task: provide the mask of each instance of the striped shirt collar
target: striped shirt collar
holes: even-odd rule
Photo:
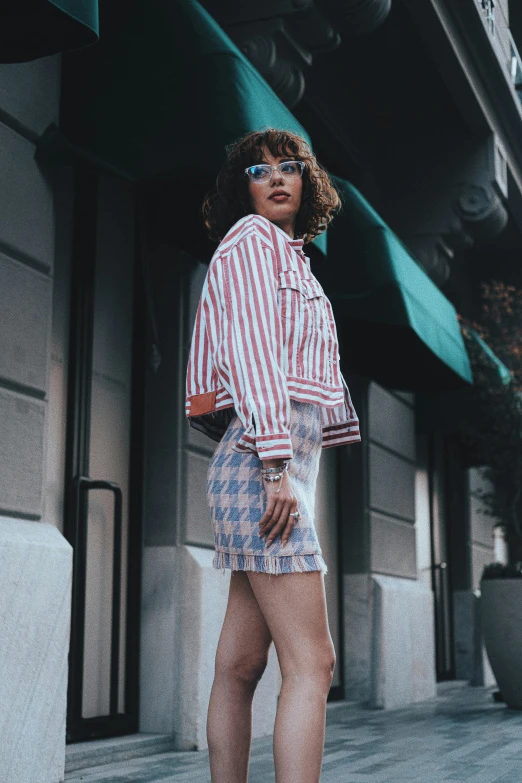
[[[299,238],[291,239],[289,235],[282,229],[273,222],[275,229],[283,235],[287,242],[295,251],[306,264],[307,268],[310,269],[310,262],[308,256],[305,255],[303,248],[304,242],[303,238]]]

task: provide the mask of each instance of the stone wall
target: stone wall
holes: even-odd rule
[[[357,450],[347,450],[343,456],[346,479],[342,504],[344,581],[345,697],[378,708],[394,708],[432,697],[436,694],[433,606],[433,597],[429,580],[429,509],[427,505],[427,478],[417,461],[414,404],[414,396],[385,389],[372,382],[353,380],[354,402],[360,416],[363,442]]]
[[[0,313],[0,509],[0,595],[4,596],[2,640],[0,647],[0,725],[4,750],[0,759],[0,779],[20,783],[56,783],[64,779],[65,733],[72,564],[72,550],[57,528],[60,516],[46,507],[47,459],[53,452],[49,436],[52,299],[56,245],[55,174],[52,166],[38,165],[34,158],[36,140],[50,122],[58,120],[60,81],[60,57],[51,57],[20,64],[0,65]]]

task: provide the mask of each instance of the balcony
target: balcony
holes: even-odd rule
[[[513,89],[522,106],[522,60],[515,43],[509,27],[509,22],[504,12],[503,6],[496,0],[474,0],[482,18],[483,23],[489,35],[492,46]]]

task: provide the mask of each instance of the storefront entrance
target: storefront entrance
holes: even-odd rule
[[[66,474],[66,508],[64,532],[74,549],[67,727],[67,743],[137,732],[138,728],[138,669],[140,600],[143,395],[144,377],[142,313],[137,278],[139,244],[134,191],[127,183],[78,167],[74,176],[74,217],[72,247],[71,294]]]
[[[454,679],[453,634],[451,567],[450,560],[450,539],[448,531],[448,514],[449,482],[447,457],[444,439],[438,435],[431,435],[428,439],[428,465],[432,567],[432,587],[434,592],[435,614],[436,670],[438,681]]]

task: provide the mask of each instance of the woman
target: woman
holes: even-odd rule
[[[339,366],[338,343],[331,305],[310,268],[302,246],[324,230],[340,206],[338,194],[304,138],[292,133],[270,129],[247,134],[227,149],[227,161],[202,209],[209,234],[220,242],[209,266],[198,308],[187,369],[186,413],[191,425],[219,442],[208,469],[207,496],[215,537],[214,567],[231,570],[228,604],[216,654],[215,676],[209,703],[207,729],[212,783],[247,783],[254,690],[266,666],[270,644],[274,640],[282,676],[274,733],[274,758],[277,783],[318,783],[324,747],[326,702],[336,659],[327,620],[324,580],[326,569],[314,526],[314,496],[321,449],[360,440],[358,420]]]

